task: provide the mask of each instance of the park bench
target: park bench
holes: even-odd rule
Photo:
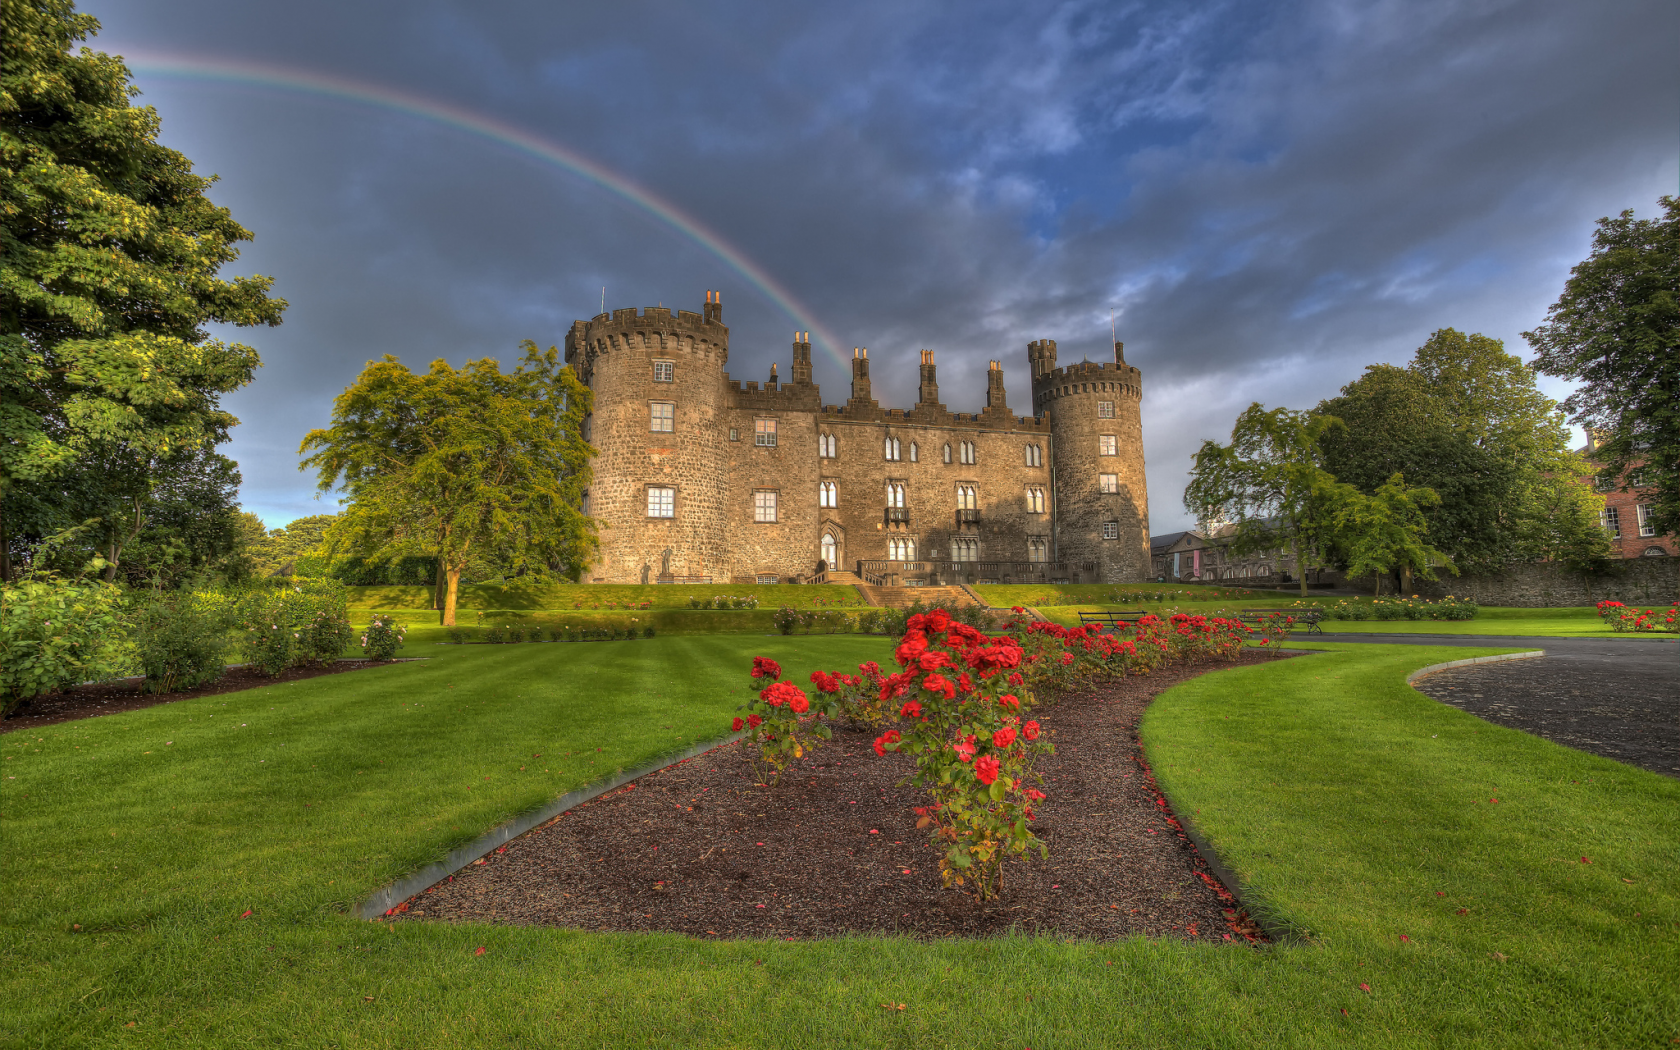
[[[1308,633],[1323,633],[1319,623],[1323,615],[1321,609],[1296,607],[1294,608],[1251,608],[1239,610],[1239,618],[1240,622],[1257,624],[1267,619],[1278,616],[1293,617],[1296,625],[1305,625]]]
[[[1079,612],[1079,616],[1082,627],[1092,624],[1097,624],[1112,628],[1123,625],[1136,623],[1147,613],[1140,611],[1136,612]]]

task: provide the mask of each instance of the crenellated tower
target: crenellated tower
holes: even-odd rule
[[[1123,342],[1114,342],[1114,362],[1087,362],[1057,367],[1055,341],[1046,339],[1030,343],[1027,350],[1033,376],[1033,411],[1049,420],[1052,438],[1056,557],[1063,562],[1095,562],[1103,582],[1126,582],[1147,579],[1151,564],[1141,427],[1141,376],[1138,369],[1124,363]]]
[[[727,478],[725,369],[729,348],[729,330],[722,322],[720,293],[708,292],[702,314],[662,307],[617,309],[573,324],[565,339],[565,358],[594,393],[594,409],[586,421],[586,435],[598,451],[588,498],[588,514],[610,524],[600,531],[600,557],[590,576],[625,581],[705,575],[729,562],[723,479]]]

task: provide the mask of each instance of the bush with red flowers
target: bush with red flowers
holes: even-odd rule
[[[1034,804],[1044,798],[1032,769],[1033,758],[1052,749],[1034,721],[1022,722],[1022,710],[1031,706],[1031,694],[1022,689],[1022,646],[1011,636],[994,637],[953,620],[942,610],[911,617],[894,657],[903,670],[881,679],[880,696],[896,708],[903,729],[889,729],[874,741],[878,755],[895,750],[915,757],[914,782],[929,793],[929,805],[917,808],[918,827],[928,830],[940,855],[939,866],[944,884],[990,900],[1000,892],[1004,861],[1036,848],[1042,856],[1047,850],[1030,832]]]
[[[746,713],[733,719],[732,730],[748,732],[747,747],[757,773],[766,781],[831,737],[831,731],[822,719],[835,716],[839,709],[838,697],[819,691],[816,702],[795,684],[781,679],[782,669],[777,662],[765,657],[755,657],[751,673],[754,688],[761,686],[755,698],[738,709]]]
[[[1641,611],[1635,606],[1630,606],[1618,601],[1606,600],[1597,603],[1597,610],[1600,617],[1616,632],[1631,632],[1680,631],[1680,602],[1673,603],[1668,609],[1660,611],[1649,609]]]

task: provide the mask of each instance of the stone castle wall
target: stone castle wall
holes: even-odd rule
[[[795,342],[791,381],[735,382],[727,376],[728,331],[710,294],[705,312],[622,309],[574,324],[566,340],[567,359],[596,394],[588,434],[599,452],[587,511],[603,521],[600,561],[585,577],[596,582],[635,582],[666,577],[738,581],[765,575],[806,578],[817,570],[824,532],[837,539],[836,569],[890,557],[892,539],[914,539],[917,560],[949,564],[953,538],[978,538],[980,563],[1028,563],[1037,537],[1051,559],[1098,565],[1092,581],[1142,580],[1150,569],[1137,369],[1118,363],[1045,370],[1034,388],[1035,417],[1010,412],[999,362],[987,372],[987,405],[979,413],[951,413],[940,401],[932,354],[924,352],[919,401],[912,409],[883,409],[872,398],[866,350],[854,358],[852,396],[843,406],[824,405],[811,377],[809,342]],[[655,484],[676,490],[674,518],[649,518],[646,491]],[[889,520],[886,495],[889,481],[904,485],[908,522]],[[673,432],[651,432],[651,405],[660,400],[676,405]],[[754,493],[776,493],[777,521],[756,522]],[[958,515],[958,486],[974,489],[978,514]],[[1119,473],[1122,490],[1112,495],[1097,492],[1097,473]],[[757,421],[775,421],[774,447],[754,441]],[[820,507],[820,486],[825,480],[837,486],[837,506]],[[1116,436],[1116,456],[1099,456],[1100,434]],[[655,381],[657,361],[672,362],[672,382]],[[1114,401],[1115,418],[1097,419],[1098,400]],[[1103,539],[1102,525],[1118,521],[1120,539]],[[1030,506],[1029,489],[1044,492],[1044,511]],[[898,439],[899,459],[886,457],[886,439]],[[820,454],[823,435],[833,437],[834,456]],[[975,463],[963,463],[962,443],[973,443]]]
[[[1413,580],[1413,591],[1424,598],[1439,598],[1450,594],[1490,606],[1530,607],[1589,606],[1606,599],[1644,606],[1663,606],[1680,599],[1680,557],[1646,557],[1616,562],[1613,572],[1602,575],[1582,575],[1555,563],[1534,563],[1514,566],[1499,574],[1452,577],[1444,573],[1439,581]]]

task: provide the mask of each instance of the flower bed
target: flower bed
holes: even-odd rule
[[[1598,616],[1617,633],[1668,632],[1680,632],[1680,602],[1673,603],[1666,609],[1640,609],[1636,606],[1629,606],[1619,601],[1608,600],[1597,603]]]
[[[1324,620],[1418,620],[1461,621],[1475,618],[1480,606],[1468,600],[1449,596],[1434,601],[1413,596],[1409,598],[1378,598],[1368,602],[1359,600],[1341,600],[1331,605],[1321,606],[1317,603],[1296,601],[1293,606],[1305,608],[1321,608]]]

